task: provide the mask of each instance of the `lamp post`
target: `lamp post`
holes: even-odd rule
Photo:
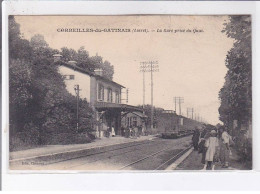
[[[77,106],[76,110],[77,108],[76,113],[76,131],[78,134],[79,128],[79,94],[80,88],[79,90],[79,85],[78,84],[74,86],[74,88],[76,95]]]

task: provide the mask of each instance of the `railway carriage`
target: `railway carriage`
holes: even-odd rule
[[[158,127],[161,131],[162,138],[176,138],[183,137],[189,135],[191,135],[196,126],[200,126],[203,124],[202,123],[186,117],[179,115],[176,114],[175,111],[169,110],[164,110],[160,116],[160,118],[158,122]]]

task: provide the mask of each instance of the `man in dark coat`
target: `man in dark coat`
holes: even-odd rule
[[[202,132],[200,137],[201,139],[201,140],[198,147],[199,147],[199,153],[202,153],[202,158],[201,163],[204,164],[205,164],[205,158],[207,150],[206,146],[205,148],[205,143],[207,139],[208,139],[210,135],[209,130],[211,130],[205,127],[204,128]]]
[[[200,136],[200,132],[198,128],[199,127],[196,127],[192,137],[193,147],[194,145],[194,150],[198,150],[198,145]]]

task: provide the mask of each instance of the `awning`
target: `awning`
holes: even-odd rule
[[[135,111],[141,112],[143,111],[142,109],[138,107],[125,104],[112,103],[108,102],[96,102],[95,105],[94,105],[97,110],[100,111],[112,110],[116,111],[116,110],[125,112],[130,111],[128,112]]]

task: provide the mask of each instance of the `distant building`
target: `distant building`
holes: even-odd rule
[[[130,127],[130,126],[134,127],[141,126],[146,126],[147,118],[148,117],[144,114],[140,112],[131,112],[129,113],[123,113],[122,115],[122,119],[121,123],[124,128]]]
[[[75,85],[79,85],[80,91],[79,95],[81,99],[86,99],[90,104],[96,113],[95,118],[97,122],[96,131],[96,137],[104,137],[104,131],[113,126],[115,130],[116,135],[121,135],[121,115],[125,113],[138,112],[142,113],[142,109],[137,107],[125,104],[121,104],[121,97],[122,91],[125,87],[115,82],[104,77],[101,69],[97,69],[93,72],[88,71],[77,66],[75,61],[65,62],[61,60],[61,55],[56,54],[54,57],[54,61],[58,66],[58,70],[60,74],[64,77],[66,88],[71,95],[76,95],[74,88]]]

